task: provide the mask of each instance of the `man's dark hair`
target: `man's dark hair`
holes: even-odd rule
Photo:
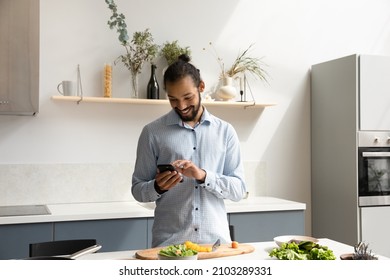
[[[200,86],[201,79],[199,69],[197,69],[194,65],[190,63],[190,58],[187,54],[183,54],[179,56],[177,60],[168,67],[164,74],[164,89],[166,86],[167,82],[172,83],[177,81],[187,76],[191,77],[196,87]]]

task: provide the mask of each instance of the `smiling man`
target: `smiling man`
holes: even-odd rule
[[[189,62],[189,57],[183,55],[174,63],[170,65],[164,74],[164,86],[167,93],[172,110],[165,115],[145,126],[142,131],[138,142],[136,163],[132,179],[132,193],[135,199],[140,202],[156,202],[152,235],[152,247],[184,243],[188,240],[197,243],[214,243],[218,238],[223,243],[231,243],[224,199],[235,201],[241,200],[246,192],[246,187],[238,137],[233,127],[228,123],[210,114],[201,103],[201,94],[204,90],[205,85],[200,76],[199,70]],[[159,172],[156,166],[160,164],[172,164],[175,170]]]

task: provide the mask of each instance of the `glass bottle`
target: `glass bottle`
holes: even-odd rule
[[[151,76],[147,86],[147,98],[150,99],[159,99],[159,87],[155,73],[156,65],[152,64],[151,67]]]

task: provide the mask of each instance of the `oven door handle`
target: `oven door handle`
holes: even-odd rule
[[[390,152],[363,152],[362,155],[364,157],[390,157]]]

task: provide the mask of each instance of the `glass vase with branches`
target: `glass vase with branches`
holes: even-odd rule
[[[154,41],[152,34],[148,28],[141,32],[134,32],[131,41],[128,35],[127,26],[125,21],[125,17],[122,13],[118,13],[117,5],[115,4],[114,0],[105,0],[112,13],[107,23],[110,29],[114,29],[115,28],[118,34],[118,40],[124,47],[126,52],[115,60],[115,64],[121,61],[126,68],[130,71],[132,80],[133,93],[133,97],[138,98],[138,75],[141,73],[144,62],[152,62],[156,57],[159,51],[159,47]]]

